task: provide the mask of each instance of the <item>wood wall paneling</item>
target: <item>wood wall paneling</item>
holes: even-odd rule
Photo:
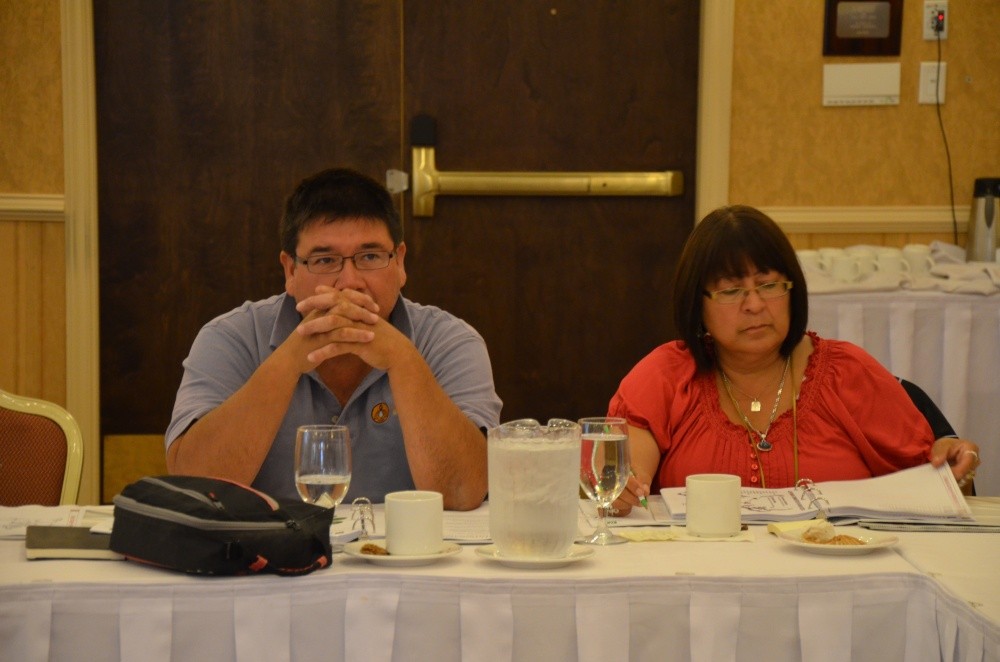
[[[788,233],[789,239],[796,249],[828,247],[845,247],[863,244],[869,245],[902,247],[910,243],[930,244],[935,241],[940,241],[946,243],[954,243],[953,235],[949,233]],[[966,234],[963,232],[959,234],[958,245],[965,246]]]
[[[144,476],[163,475],[167,473],[164,449],[164,435],[108,435],[103,438],[103,468],[101,503],[111,503],[114,496],[119,493],[124,486]]]
[[[28,221],[1,221],[0,229],[0,301],[10,314],[0,314],[0,387],[17,394],[50,400],[64,407],[66,402],[65,356],[66,350],[64,226],[59,223],[43,223]]]

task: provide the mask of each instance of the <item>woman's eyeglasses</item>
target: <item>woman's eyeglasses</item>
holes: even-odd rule
[[[766,300],[779,298],[785,296],[795,284],[791,281],[776,281],[762,284],[752,288],[733,287],[704,293],[708,298],[720,304],[734,304],[742,302],[752,292],[756,292],[761,298]]]

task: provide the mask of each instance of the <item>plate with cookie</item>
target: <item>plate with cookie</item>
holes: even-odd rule
[[[828,522],[822,521],[802,528],[783,532],[778,535],[779,540],[812,553],[828,555],[860,555],[867,554],[879,549],[890,547],[898,542],[898,538],[894,536],[852,529],[848,532],[836,528]]]
[[[387,566],[417,566],[426,565],[461,552],[461,547],[457,544],[449,542],[443,542],[441,551],[435,554],[417,555],[395,555],[389,554],[384,545],[384,540],[373,541],[369,540],[360,540],[344,545],[344,553],[349,556],[361,559],[373,564]]]

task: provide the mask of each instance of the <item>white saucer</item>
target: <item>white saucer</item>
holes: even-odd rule
[[[535,557],[515,558],[506,558],[502,556],[496,546],[491,544],[475,548],[476,554],[482,557],[512,568],[529,569],[554,568],[564,566],[594,556],[594,547],[573,544],[568,556],[560,558],[539,558]]]
[[[362,546],[373,541],[367,540],[350,542],[344,545],[344,553],[352,557],[358,558],[377,565],[402,567],[426,565],[437,561],[443,558],[457,554],[462,550],[458,544],[445,542],[440,552],[426,555],[381,555],[365,554],[361,552]],[[384,545],[384,540],[380,540],[375,543]]]
[[[835,545],[807,542],[801,539],[801,530],[786,531],[777,535],[780,541],[813,553],[825,555],[862,555],[894,545],[898,542],[898,538],[894,536],[852,530],[846,533],[864,542],[864,545]],[[837,534],[844,533],[840,530],[836,530]]]

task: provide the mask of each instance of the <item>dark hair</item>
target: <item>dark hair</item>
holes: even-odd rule
[[[321,220],[328,223],[344,219],[363,219],[383,222],[387,228],[394,244],[399,245],[402,241],[402,228],[399,216],[393,204],[391,196],[385,187],[370,177],[350,169],[336,168],[322,171],[303,180],[286,200],[280,228],[281,249],[294,256],[301,231],[312,222]]]
[[[695,226],[684,247],[676,270],[673,287],[674,321],[678,333],[693,356],[700,372],[714,369],[714,357],[704,338],[703,309],[707,284],[722,278],[743,278],[750,275],[754,269],[780,271],[794,284],[790,292],[790,325],[788,333],[780,348],[781,355],[787,357],[805,334],[808,315],[808,296],[805,279],[794,249],[785,234],[773,220],[761,211],[749,206],[729,206],[714,210]]]

